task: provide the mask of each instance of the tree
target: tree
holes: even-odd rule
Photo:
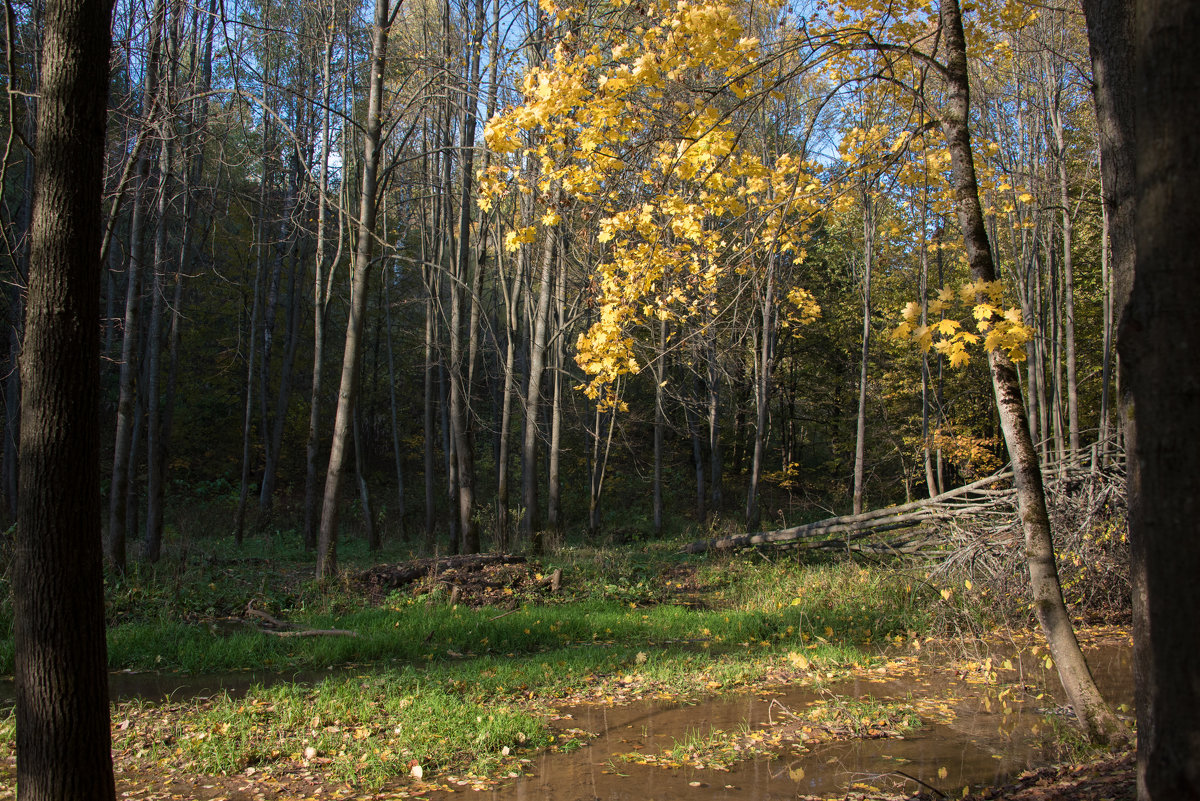
[[[388,36],[395,12],[389,7],[389,0],[376,0],[372,30],[368,108],[364,136],[364,160],[358,224],[358,239],[352,267],[352,291],[350,315],[347,326],[340,385],[319,530],[316,574],[319,579],[335,574],[337,566],[336,553],[341,480],[352,428],[358,391],[363,331],[371,266],[378,198],[379,165],[382,152],[384,81]]]
[[[105,0],[56,0],[47,3],[38,113],[28,304],[21,369],[23,386],[20,437],[20,477],[14,587],[18,785],[22,801],[59,801],[115,798],[110,739],[101,550],[99,333],[101,203],[112,4]]]
[[[1200,229],[1193,211],[1200,202],[1200,152],[1195,133],[1200,122],[1200,67],[1194,45],[1200,35],[1200,8],[1185,0],[1143,0],[1136,4],[1092,0],[1084,3],[1092,49],[1105,179],[1105,203],[1110,217],[1116,302],[1124,310],[1117,343],[1126,377],[1122,402],[1129,470],[1129,512],[1134,612],[1134,642],[1138,721],[1138,796],[1145,801],[1200,799],[1200,692],[1193,658],[1200,649],[1200,585],[1200,540],[1196,536],[1196,520],[1200,512],[1200,451],[1195,447],[1200,426],[1200,377],[1194,368],[1200,344],[1200,280],[1194,248]]]
[[[1039,461],[1029,430],[1019,379],[1012,363],[1002,349],[992,349],[988,357],[1001,425],[1013,467],[1018,496],[1018,508],[1024,531],[1035,613],[1046,637],[1075,714],[1091,740],[1115,745],[1127,738],[1128,732],[1105,704],[1094,683],[1078,645],[1059,585]],[[951,156],[952,184],[972,277],[977,281],[994,282],[995,274],[977,187],[968,121],[970,101],[965,39],[959,0],[941,0],[941,18],[946,49],[945,77],[948,99],[941,123]]]

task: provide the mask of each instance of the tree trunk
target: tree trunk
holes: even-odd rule
[[[720,400],[721,374],[718,359],[715,333],[710,333],[707,348],[708,435],[710,473],[709,477],[711,504],[711,511],[719,514],[723,506],[723,453],[720,432]]]
[[[875,221],[871,185],[865,185],[863,193],[863,229],[864,235],[862,295],[863,303],[863,321],[861,343],[859,391],[856,424],[856,437],[853,494],[853,514],[861,514],[863,505],[863,483],[864,477],[868,364],[871,327],[871,284],[873,261]]]
[[[365,315],[377,203],[378,169],[380,161],[385,60],[391,18],[388,0],[376,0],[371,49],[369,94],[364,144],[362,187],[359,208],[358,238],[353,268],[351,307],[348,320],[338,401],[325,487],[319,533],[316,576],[319,580],[332,576],[337,570],[337,531],[342,476],[356,397],[360,350]]]
[[[988,357],[999,416],[1014,472],[1036,616],[1039,620],[1074,712],[1090,740],[1116,745],[1128,740],[1128,730],[1106,705],[1094,683],[1075,636],[1059,583],[1038,456],[1031,437],[1019,380],[1011,362],[1001,350],[994,350]],[[940,0],[940,10],[946,53],[947,100],[941,123],[951,157],[951,178],[956,207],[972,279],[991,282],[996,278],[978,191],[969,127],[969,85],[965,39],[958,0]]]
[[[505,307],[505,348],[503,393],[497,452],[497,542],[500,548],[506,548],[511,538],[509,500],[510,461],[509,456],[511,436],[512,402],[516,392],[515,354],[517,342],[519,304],[518,297],[523,281],[525,255],[528,247],[523,244],[518,252],[512,278],[505,279],[503,269],[503,248],[497,235],[496,252],[500,286]]]
[[[151,316],[147,341],[147,428],[146,437],[147,459],[147,515],[142,557],[147,562],[157,562],[161,554],[162,536],[162,508],[164,489],[166,451],[162,439],[160,388],[162,345],[162,333],[166,286],[166,243],[173,139],[168,135],[163,138],[160,153],[160,178],[154,252],[154,272],[152,280]]]
[[[551,379],[550,438],[548,454],[547,507],[547,522],[549,530],[557,535],[561,535],[563,531],[560,464],[561,456],[563,383],[565,378],[564,338],[566,334],[566,310],[565,297],[566,265],[564,245],[559,254],[560,268],[555,280],[554,299],[555,307],[554,314],[553,374]]]
[[[332,43],[332,18],[327,26],[322,77],[322,97],[323,111],[317,197],[317,225],[314,264],[314,304],[313,308],[314,338],[308,431],[306,445],[306,473],[304,503],[304,544],[306,549],[314,549],[317,544],[316,490],[318,482],[318,463],[320,447],[320,414],[329,294],[326,270],[326,236],[328,212],[328,177],[331,146],[330,102],[331,86]],[[333,272],[340,257],[342,239],[339,226],[338,254],[329,263],[329,273]]]
[[[1123,312],[1117,338],[1123,372],[1118,393],[1129,460],[1129,517],[1134,616],[1134,648],[1138,722],[1138,797],[1143,801],[1200,800],[1200,696],[1193,656],[1200,648],[1200,583],[1200,542],[1194,534],[1200,510],[1200,453],[1196,448],[1200,391],[1193,365],[1200,346],[1200,318],[1194,312],[1200,296],[1194,249],[1199,230],[1193,211],[1200,200],[1200,160],[1194,138],[1200,120],[1195,43],[1200,37],[1200,15],[1194,3],[1171,0],[1143,0],[1138,4],[1092,0],[1084,3],[1091,43],[1105,185],[1104,201],[1110,224],[1115,307]]]
[[[115,794],[111,752],[101,544],[99,336],[101,205],[110,47],[111,5],[103,0],[64,0],[47,3],[37,121],[36,161],[26,324],[21,369],[23,387],[20,438],[20,476],[13,579],[17,780],[22,801],[112,800]]]
[[[242,454],[239,498],[235,514],[234,529],[236,544],[240,546],[244,540],[246,509],[248,501],[250,473],[252,456],[251,437],[253,421],[255,370],[257,349],[254,345],[258,323],[260,309],[262,261],[258,259],[255,269],[255,275],[252,287],[251,313],[249,325],[246,383],[243,415]]]
[[[533,322],[534,327],[529,357],[529,367],[522,448],[522,499],[524,510],[522,521],[522,533],[528,538],[531,552],[538,554],[543,549],[538,486],[537,459],[538,418],[540,409],[542,376],[544,368],[552,282],[551,275],[556,259],[558,234],[556,226],[551,226],[545,231],[536,306]],[[553,205],[557,205],[558,192],[552,192]]]
[[[427,551],[432,550],[434,545],[436,525],[435,500],[435,468],[434,379],[435,366],[433,349],[434,335],[434,307],[431,288],[430,286],[425,303],[424,379],[423,404],[423,462],[425,498],[425,546]]]
[[[652,507],[653,529],[656,538],[663,534],[663,482],[664,438],[666,421],[665,410],[665,371],[667,328],[667,322],[665,318],[659,320],[657,352],[652,368],[656,384],[655,393],[655,414],[653,436],[653,488]]]
[[[389,405],[393,452],[397,484],[397,506],[396,517],[399,523],[401,538],[408,540],[405,525],[405,499],[403,461],[399,434],[396,391],[396,379],[393,350],[391,308],[389,290],[392,277],[389,273],[383,280],[386,335],[386,348],[388,367]]]
[[[364,438],[361,433],[361,410],[356,406],[353,423],[353,444],[355,456],[355,474],[359,495],[364,530],[369,552],[373,553],[379,549],[380,545],[379,535],[370,498],[370,493],[366,475],[366,457],[363,447]]]
[[[769,414],[769,390],[774,357],[774,326],[776,317],[775,300],[775,254],[769,257],[765,282],[759,300],[761,319],[760,340],[756,343],[754,396],[756,412],[756,422],[749,484],[746,505],[746,526],[748,530],[758,529],[761,522],[761,511],[758,498],[759,484],[763,470]]]

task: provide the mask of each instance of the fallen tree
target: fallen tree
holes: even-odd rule
[[[839,547],[877,552],[912,553],[949,544],[949,537],[938,532],[949,530],[944,524],[969,519],[977,526],[1006,528],[1017,519],[1016,491],[1012,484],[1012,468],[1006,467],[994,474],[930,498],[853,515],[837,516],[788,528],[695,541],[684,547],[688,554],[763,546],[794,545],[806,540],[813,547],[825,549]],[[1066,464],[1048,464],[1043,469],[1048,490],[1063,491],[1102,470],[1124,472],[1123,462],[1115,461],[1110,467],[1102,468],[1097,465],[1087,468]],[[883,543],[851,544],[881,533],[918,528],[918,535]]]

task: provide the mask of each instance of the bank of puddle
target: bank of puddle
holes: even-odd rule
[[[931,669],[912,660],[892,660],[883,672],[866,672],[854,679],[832,683],[820,691],[808,688],[713,699],[690,705],[638,702],[622,706],[585,706],[563,709],[559,729],[578,729],[595,735],[586,746],[569,753],[546,752],[529,759],[522,775],[473,796],[495,801],[645,801],[827,798],[843,798],[853,794],[902,795],[924,792],[954,797],[1004,782],[1027,769],[1046,764],[1054,757],[1048,750],[1059,728],[1072,725],[1064,716],[1061,686],[1042,653],[1003,667],[1002,657],[978,664],[977,670]],[[820,743],[820,726],[813,742],[775,741],[775,753],[732,763],[727,770],[696,766],[705,758],[659,761],[662,754],[678,754],[687,743],[713,739],[716,733],[730,734],[733,739],[772,742],[771,731],[815,706],[865,699],[918,709],[923,724],[898,736],[855,738]],[[1131,650],[1124,644],[1087,649],[1088,659],[1103,694],[1114,705],[1132,706]],[[446,801],[458,793],[433,792],[420,796],[435,801]]]
[[[1071,726],[1064,716],[1061,685],[1044,653],[1014,650],[1011,659],[998,652],[985,659],[949,662],[928,656],[894,655],[879,666],[821,687],[784,688],[747,695],[714,697],[690,704],[641,701],[618,706],[592,705],[560,708],[554,725],[563,739],[584,740],[575,750],[540,752],[522,761],[523,771],[498,785],[484,788],[472,781],[419,793],[417,797],[447,801],[469,787],[479,790],[471,796],[492,801],[643,801],[829,798],[855,794],[911,794],[934,791],[958,798],[964,791],[1002,783],[1026,769],[1049,763],[1056,729]],[[177,700],[221,694],[244,695],[251,687],[285,682],[316,683],[331,676],[360,674],[362,668],[280,674],[240,672],[197,677],[147,673],[113,673],[110,682],[113,700]],[[856,737],[829,731],[818,722],[805,728],[806,710],[864,701],[870,705],[913,711],[922,723],[898,736],[885,725],[874,731],[868,721]],[[1132,660],[1128,642],[1111,642],[1084,650],[1102,693],[1115,707],[1132,708]],[[687,744],[724,741],[730,745],[719,758],[687,753]],[[0,691],[11,691],[11,680]]]

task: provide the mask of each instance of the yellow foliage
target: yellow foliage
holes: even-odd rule
[[[1032,338],[1032,332],[1023,322],[1020,311],[1016,307],[1003,309],[992,302],[1003,297],[1003,286],[998,282],[975,281],[966,283],[956,291],[945,287],[927,309],[931,313],[942,314],[953,311],[957,304],[962,303],[964,313],[969,308],[979,335],[967,329],[953,316],[947,316],[930,326],[917,325],[921,307],[915,302],[908,302],[901,313],[901,321],[892,332],[892,338],[904,341],[914,341],[923,352],[934,350],[948,359],[951,366],[957,368],[970,364],[970,348],[980,343],[980,334],[984,334],[983,347],[985,352],[1002,351],[1013,361],[1023,361],[1025,357],[1024,345]]]

